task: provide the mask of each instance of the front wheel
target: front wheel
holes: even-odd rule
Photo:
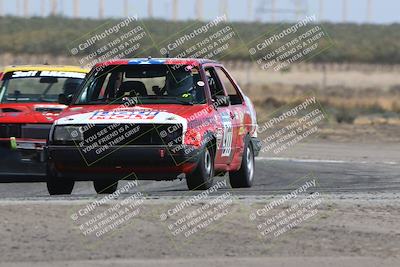
[[[118,181],[112,180],[95,180],[97,181],[93,181],[94,188],[98,195],[99,194],[111,194],[115,192],[117,190],[118,186]]]
[[[47,181],[47,188],[50,195],[69,195],[72,193],[75,182],[74,181],[64,180],[61,181],[57,180],[51,179]]]
[[[189,190],[204,190],[208,189],[213,185],[214,169],[214,157],[210,146],[206,146],[200,155],[200,159],[197,167],[194,172],[186,176],[186,180]]]
[[[229,173],[230,183],[233,189],[234,188],[247,188],[251,187],[253,183],[254,169],[255,164],[254,163],[254,151],[250,141],[247,140],[242,159],[241,167],[238,171],[234,171]]]

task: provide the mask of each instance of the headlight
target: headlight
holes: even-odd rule
[[[54,141],[83,141],[84,139],[82,130],[77,126],[56,126],[53,137]]]

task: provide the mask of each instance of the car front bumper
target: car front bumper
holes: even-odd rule
[[[8,138],[0,138],[0,182],[41,182],[45,180],[46,170],[46,162],[45,164],[46,157],[44,151],[46,140],[36,139],[22,139],[18,138],[14,139]]]
[[[99,155],[94,151],[90,153],[85,153],[85,148],[80,148],[71,146],[51,145],[46,148],[49,170],[51,176],[60,177],[81,181],[108,178],[120,178],[130,174],[129,179],[170,180],[176,179],[182,173],[191,173],[197,166],[200,149],[197,149],[191,146],[158,146],[130,145],[119,147],[110,147],[108,151],[104,152]]]

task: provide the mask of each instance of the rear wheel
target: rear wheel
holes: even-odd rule
[[[72,192],[75,182],[73,181],[66,180],[58,181],[60,180],[49,179],[47,182],[47,188],[50,195],[70,195]]]
[[[231,172],[229,173],[230,183],[233,189],[234,188],[247,188],[251,187],[253,183],[254,169],[255,164],[254,163],[254,151],[250,141],[247,139],[245,143],[245,147],[242,159],[241,168],[237,171]]]
[[[117,190],[118,186],[118,179],[117,181],[113,180],[95,180],[97,181],[93,181],[93,183],[95,191],[99,194],[111,194],[115,192]]]
[[[214,155],[211,146],[207,146],[201,153],[199,162],[197,167],[194,172],[186,176],[186,180],[189,190],[204,190],[208,189],[213,185],[214,169]]]

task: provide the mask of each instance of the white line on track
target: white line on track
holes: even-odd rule
[[[256,160],[267,161],[290,161],[294,162],[311,163],[334,163],[339,164],[348,163],[365,164],[378,163],[390,165],[399,165],[400,163],[391,161],[378,162],[360,161],[354,161],[334,160],[314,159],[303,159],[297,158],[277,157],[256,157]]]

